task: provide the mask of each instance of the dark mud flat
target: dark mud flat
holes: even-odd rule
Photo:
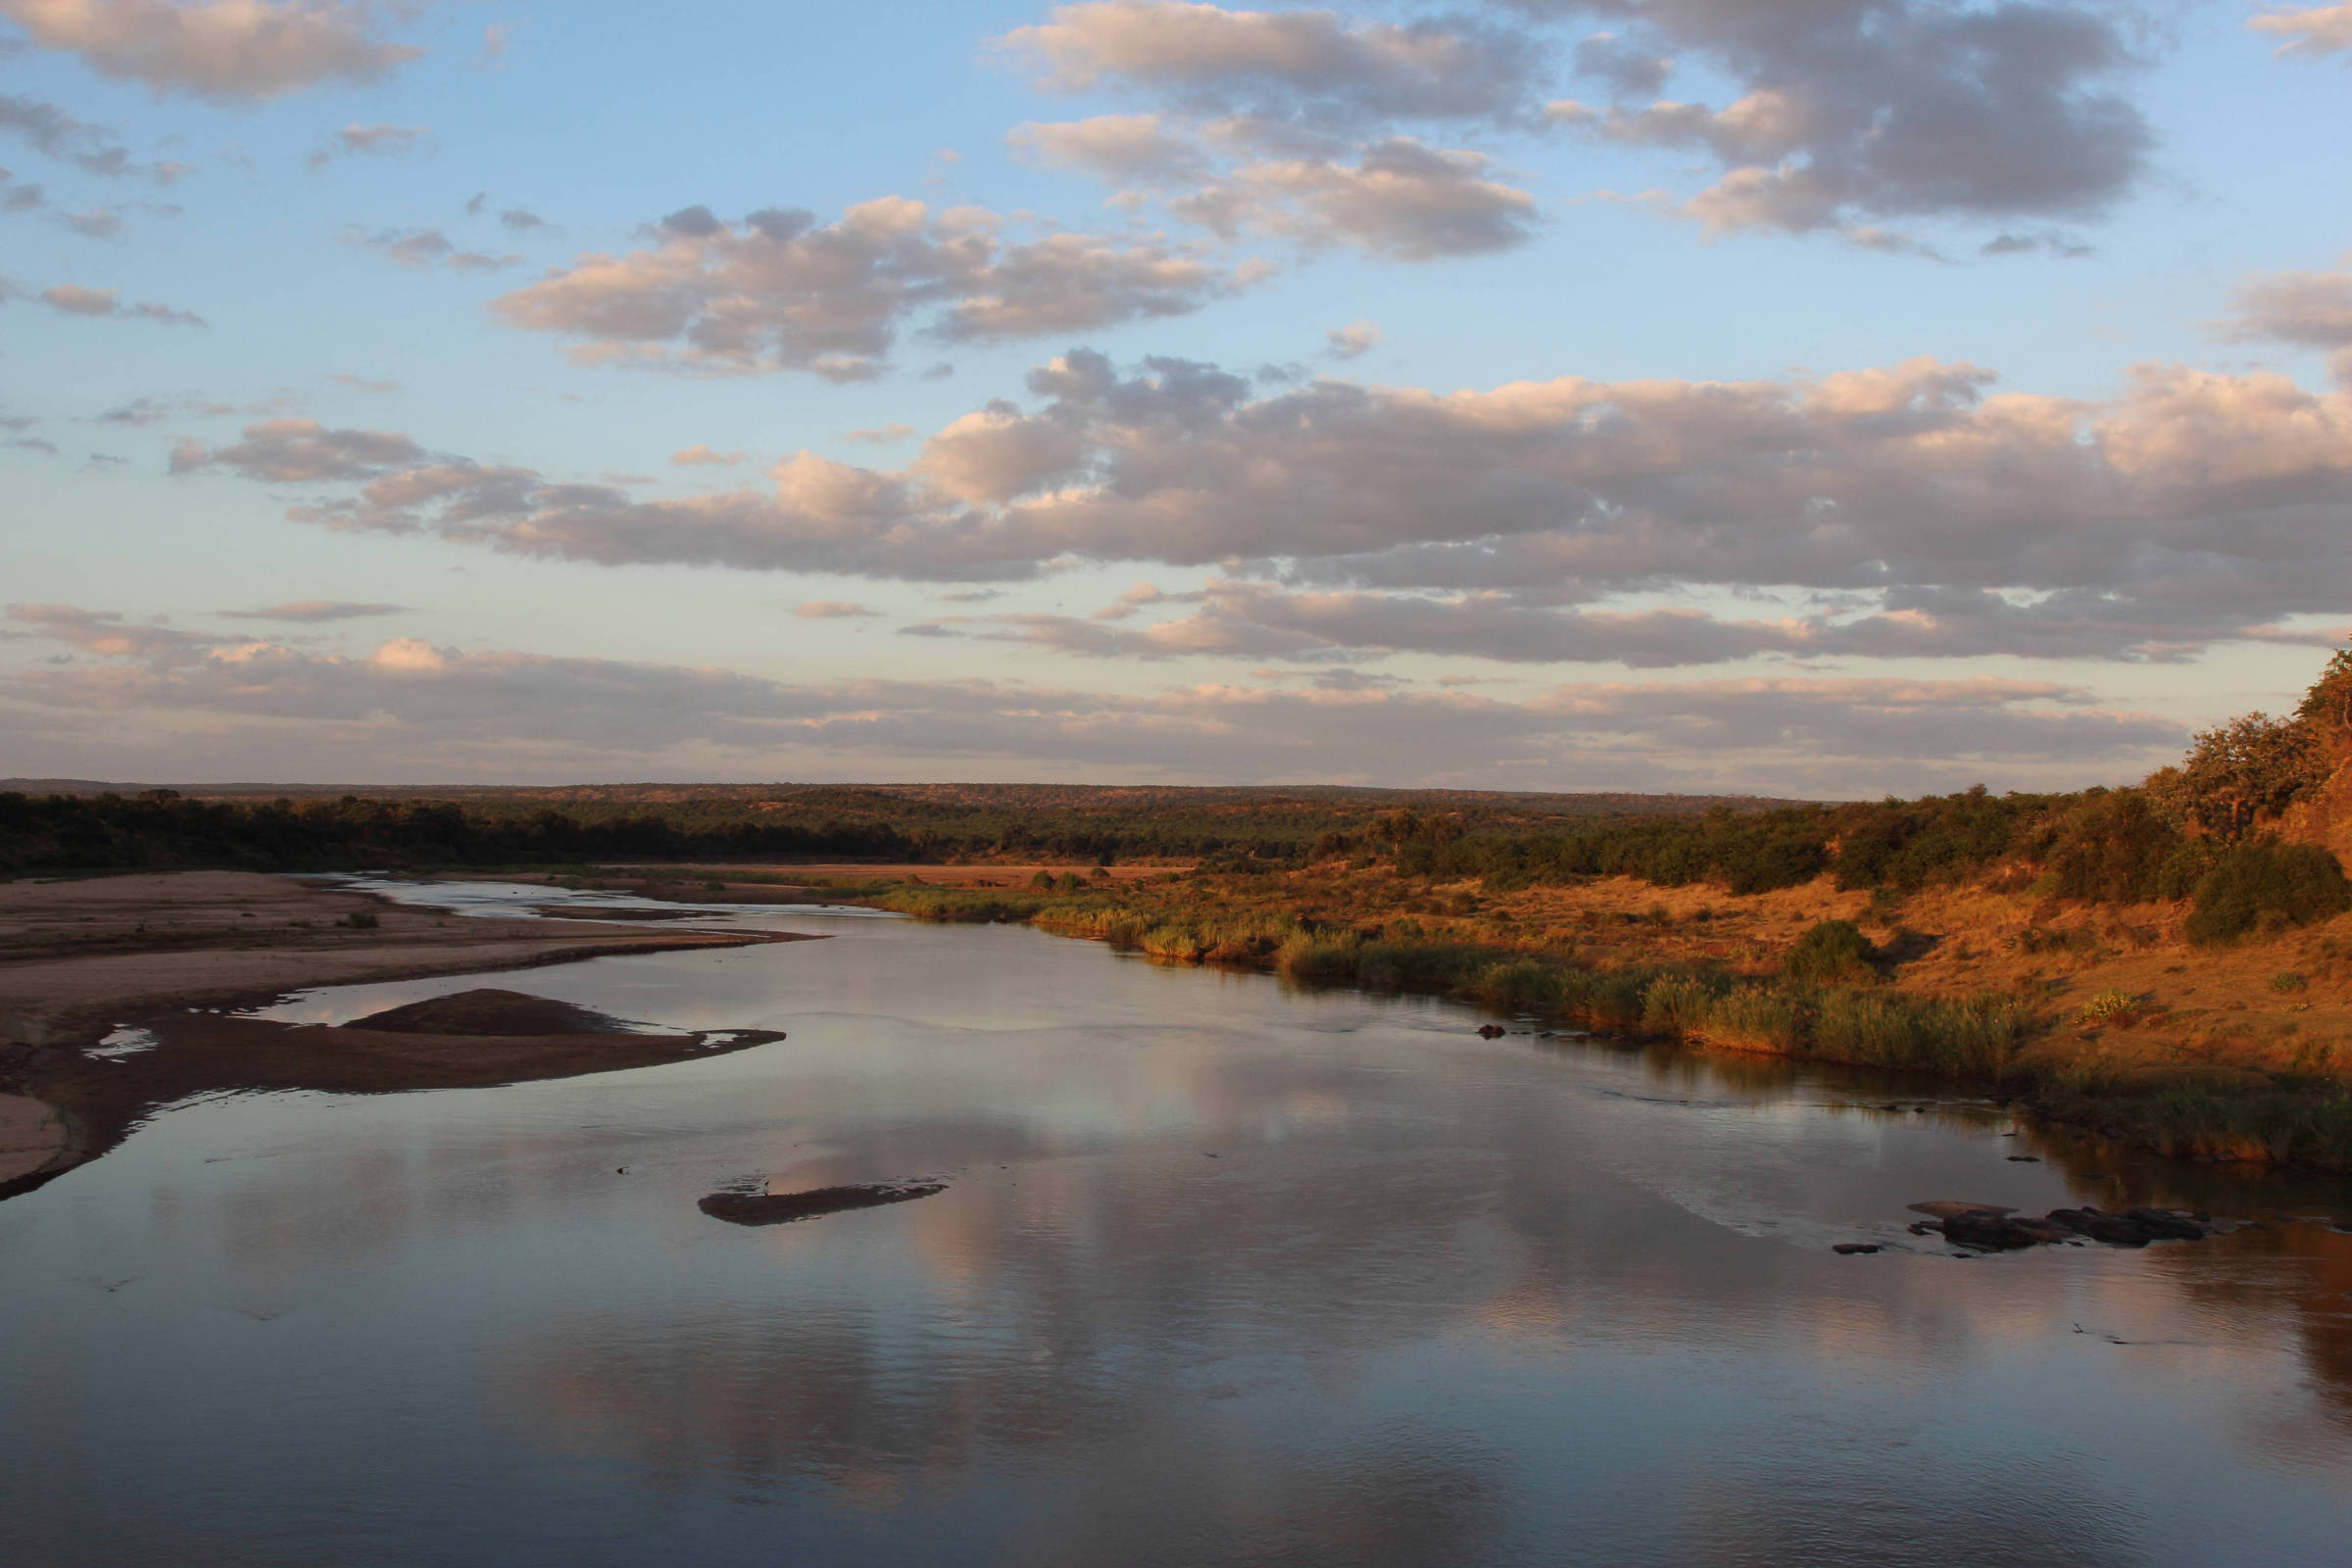
[[[148,1018],[140,1025],[155,1038],[153,1047],[104,1059],[68,1047],[14,1048],[25,1057],[18,1071],[34,1096],[61,1111],[71,1132],[68,1157],[25,1178],[0,1185],[0,1199],[31,1189],[112,1149],[154,1108],[205,1094],[302,1090],[345,1094],[389,1094],[422,1090],[488,1087],[636,1068],[744,1050],[785,1038],[780,1032],[757,1030],[657,1033],[572,1004],[499,989],[483,988],[396,1007],[335,1027],[218,1014],[180,1012]]]
[[[945,1190],[945,1183],[894,1183],[828,1187],[782,1195],[724,1192],[708,1195],[697,1203],[703,1213],[734,1225],[760,1226],[789,1223],[832,1213],[890,1204],[932,1196]]]

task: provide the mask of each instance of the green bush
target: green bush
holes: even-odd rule
[[[2271,978],[2269,987],[2274,993],[2288,994],[2299,993],[2307,989],[2308,981],[2306,975],[2296,971],[2281,971]]]
[[[2327,918],[2352,907],[2352,889],[2333,854],[2310,845],[2262,843],[2242,846],[2228,852],[2197,885],[2186,933],[2198,945],[2227,944],[2251,934],[2266,935]]]
[[[1875,977],[1881,955],[1852,921],[1827,918],[1808,930],[1790,950],[1784,962],[1784,973],[1790,979],[1801,983],[1822,984]]]

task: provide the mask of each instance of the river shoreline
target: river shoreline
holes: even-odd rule
[[[233,1016],[314,987],[517,971],[603,956],[808,940],[786,932],[621,930],[602,921],[463,917],[398,905],[370,894],[260,872],[184,872],[0,884],[0,1200],[33,1189],[108,1152],[154,1107],[211,1091],[302,1089],[369,1094],[474,1086],[645,1066],[760,1043],[756,1037],[710,1047],[698,1037],[584,1029],[509,1032],[488,1012],[458,1028],[383,1031],[288,1026]],[[115,1055],[90,1054],[118,1031],[150,1040]]]

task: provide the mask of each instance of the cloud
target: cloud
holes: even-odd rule
[[[2250,29],[2270,33],[2285,39],[2277,50],[2279,57],[2306,56],[2316,57],[2352,50],[2352,3],[2276,9],[2250,19],[2246,24]]]
[[[517,234],[549,226],[545,220],[526,210],[518,208],[510,208],[501,212],[498,222],[510,232]]]
[[[669,461],[675,466],[732,466],[747,461],[746,452],[719,453],[706,445],[697,444],[672,454]]]
[[[69,606],[9,604],[5,618],[37,634],[97,656],[135,661],[154,670],[167,670],[198,662],[220,643],[220,639],[158,625],[129,622],[118,613],[87,611]]]
[[[1366,319],[1326,331],[1327,353],[1334,360],[1345,361],[1357,359],[1382,342],[1383,334],[1380,324]]]
[[[312,600],[290,602],[261,609],[218,612],[222,618],[311,624],[386,615],[403,612],[407,607],[392,604]]]
[[[333,133],[325,144],[309,156],[307,166],[315,172],[339,158],[354,156],[403,156],[427,140],[429,134],[428,127],[386,124],[363,124],[354,122]]]
[[[330,81],[366,82],[380,78],[424,51],[381,39],[380,19],[394,8],[350,0],[0,0],[0,17],[18,24],[38,47],[73,52],[101,76],[139,81],[159,95],[181,92],[218,101],[264,100]]]
[[[2352,255],[2348,255],[2344,266],[2330,271],[2304,270],[2258,273],[2241,283],[2233,295],[2239,315],[2222,327],[2227,335],[2240,339],[2261,339],[2333,352],[2336,376],[2352,385]]]
[[[799,617],[812,619],[852,618],[873,617],[878,612],[856,603],[836,600],[820,600],[807,602],[795,608],[793,613]]]
[[[204,326],[203,318],[155,302],[143,302],[127,305],[121,303],[119,291],[93,288],[73,284],[60,284],[45,290],[40,297],[53,309],[63,314],[88,318],[113,318],[150,320],[165,324]]]
[[[1158,114],[1101,116],[1078,122],[1023,123],[1007,134],[1006,141],[1018,156],[1041,167],[1089,172],[1118,186],[1185,184],[1205,180],[1209,171],[1204,148],[1188,132],[1171,129]]]
[[[328,429],[314,419],[280,418],[246,426],[241,443],[212,450],[195,443],[184,443],[172,454],[172,471],[184,473],[206,466],[223,466],[252,479],[272,483],[372,479],[399,471],[412,471],[426,459],[422,448],[406,436],[390,432]]]
[[[1068,94],[1120,86],[1164,95],[1196,114],[1280,120],[1322,130],[1350,131],[1402,120],[1509,120],[1523,111],[1544,50],[1522,30],[1461,17],[1395,24],[1351,22],[1330,11],[1256,12],[1159,0],[1110,0],[1055,7],[1049,23],[1017,28],[998,40],[1001,50],[1041,63],[1046,89]]]
[[[1670,99],[1596,108],[1571,99],[1550,106],[1554,122],[1617,143],[1703,153],[1721,165],[1721,178],[1680,209],[1716,232],[1760,226],[1793,232],[1867,227],[1878,219],[1928,217],[1973,221],[2023,217],[2094,219],[2134,188],[2146,173],[2155,139],[2143,114],[2112,85],[2141,65],[2129,9],[2031,0],[1984,8],[1928,0],[1866,0],[1827,5],[1808,0],[1526,0],[1523,11],[1592,16],[1624,24],[1628,35],[1579,62],[1623,97],[1646,92],[1646,75],[1623,69],[1625,58],[1693,59],[1739,85],[1739,96],[1721,107]]]
[[[1158,241],[1054,232],[1019,242],[1004,240],[998,216],[968,207],[933,214],[920,202],[891,196],[853,207],[835,223],[819,225],[808,212],[764,210],[731,223],[697,206],[673,213],[656,228],[653,247],[622,256],[589,255],[491,303],[508,325],[576,339],[573,358],[584,364],[633,364],[699,371],[796,370],[846,383],[879,375],[904,324],[920,318],[929,336],[953,342],[983,342],[1092,330],[1132,320],[1186,315],[1241,285],[1195,252]]]
[[[1477,152],[1437,150],[1409,137],[1390,137],[1363,147],[1352,165],[1323,158],[1274,159],[1246,163],[1168,201],[1169,212],[1232,240],[1250,234],[1282,235],[1312,248],[1347,244],[1395,260],[1413,262],[1487,254],[1520,246],[1534,236],[1535,203],[1524,191],[1487,176],[1491,161]]]
[[[16,624],[110,662],[31,670],[0,685],[0,696],[62,726],[88,714],[136,711],[227,733],[242,756],[295,746],[341,775],[529,765],[710,762],[750,772],[912,770],[963,776],[1135,776],[1222,781],[1283,779],[1596,788],[1740,788],[1846,795],[1952,786],[1983,775],[2008,782],[2131,775],[2178,748],[2180,727],[2147,714],[2105,709],[2075,688],[2040,682],[1795,678],[1560,685],[1514,704],[1456,689],[1426,693],[1358,678],[1317,682],[1302,690],[1211,682],[1140,693],[1102,693],[986,681],[847,681],[797,685],[730,671],[450,648],[397,638],[359,658],[184,634],[62,606],[13,610]]]
[[[367,229],[352,226],[337,236],[345,243],[371,250],[404,267],[430,267],[438,264],[460,271],[489,271],[519,264],[524,258],[515,254],[494,255],[482,252],[462,250],[435,227]]]
[[[280,419],[251,425],[233,447],[183,447],[172,466],[330,487],[297,502],[293,516],[329,527],[436,536],[539,558],[620,564],[672,563],[973,583],[1035,579],[1075,561],[1206,566],[1300,588],[1456,598],[1495,592],[1536,611],[1693,589],[1844,597],[1845,609],[1805,612],[1816,637],[1668,621],[1570,623],[1492,613],[1494,629],[1582,651],[1597,629],[1702,645],[1954,658],[2002,651],[2059,657],[2174,658],[2300,613],[2341,614],[2352,576],[2352,388],[2314,394],[2282,376],[2143,367],[2101,401],[2001,391],[1987,369],[1926,360],[1838,374],[1740,381],[1597,381],[1574,377],[1444,394],[1325,379],[1259,393],[1249,377],[1191,362],[1152,359],[1125,374],[1101,355],[1076,350],[1031,372],[1032,408],[996,403],[939,429],[904,469],[862,467],[802,451],[769,469],[770,486],[660,499],[424,451],[409,437]],[[1426,648],[1443,616],[1427,606],[1401,605]],[[1451,621],[1480,618],[1468,598]]]
[[[895,422],[884,425],[855,429],[849,432],[844,439],[852,442],[863,444],[892,444],[912,437],[917,431],[910,425]]]
[[[396,380],[385,378],[366,378],[353,372],[329,372],[326,379],[349,389],[374,393],[396,392],[402,389],[402,384]]]
[[[55,105],[19,95],[0,94],[0,131],[12,132],[47,157],[71,164],[86,173],[111,178],[142,176],[167,185],[191,172],[186,165],[175,163],[149,165],[133,162],[127,150],[108,128],[82,121]]]

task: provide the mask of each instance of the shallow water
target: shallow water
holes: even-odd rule
[[[305,994],[271,1014],[328,1021],[495,982],[673,1029],[782,1028],[787,1041],[663,1068],[487,1091],[227,1097],[162,1113],[115,1152],[0,1210],[0,1559],[50,1564],[1163,1563],[2184,1564],[2340,1561],[2352,1533],[2352,1238],[2291,1216],[2352,1210],[2343,1188],[2231,1176],[2126,1154],[1893,1081],[1520,1036],[1480,1041],[1472,1011],[1157,964],[1014,927],[931,927],[858,913],[736,906],[695,919],[826,933],[832,940]],[[2274,1223],[2199,1244],[1963,1258],[1904,1231],[1908,1202],[1936,1197],[2018,1204],[2184,1202]],[[939,1197],[760,1230],[710,1220],[696,1200],[736,1182],[796,1188],[920,1177],[950,1184]]]

